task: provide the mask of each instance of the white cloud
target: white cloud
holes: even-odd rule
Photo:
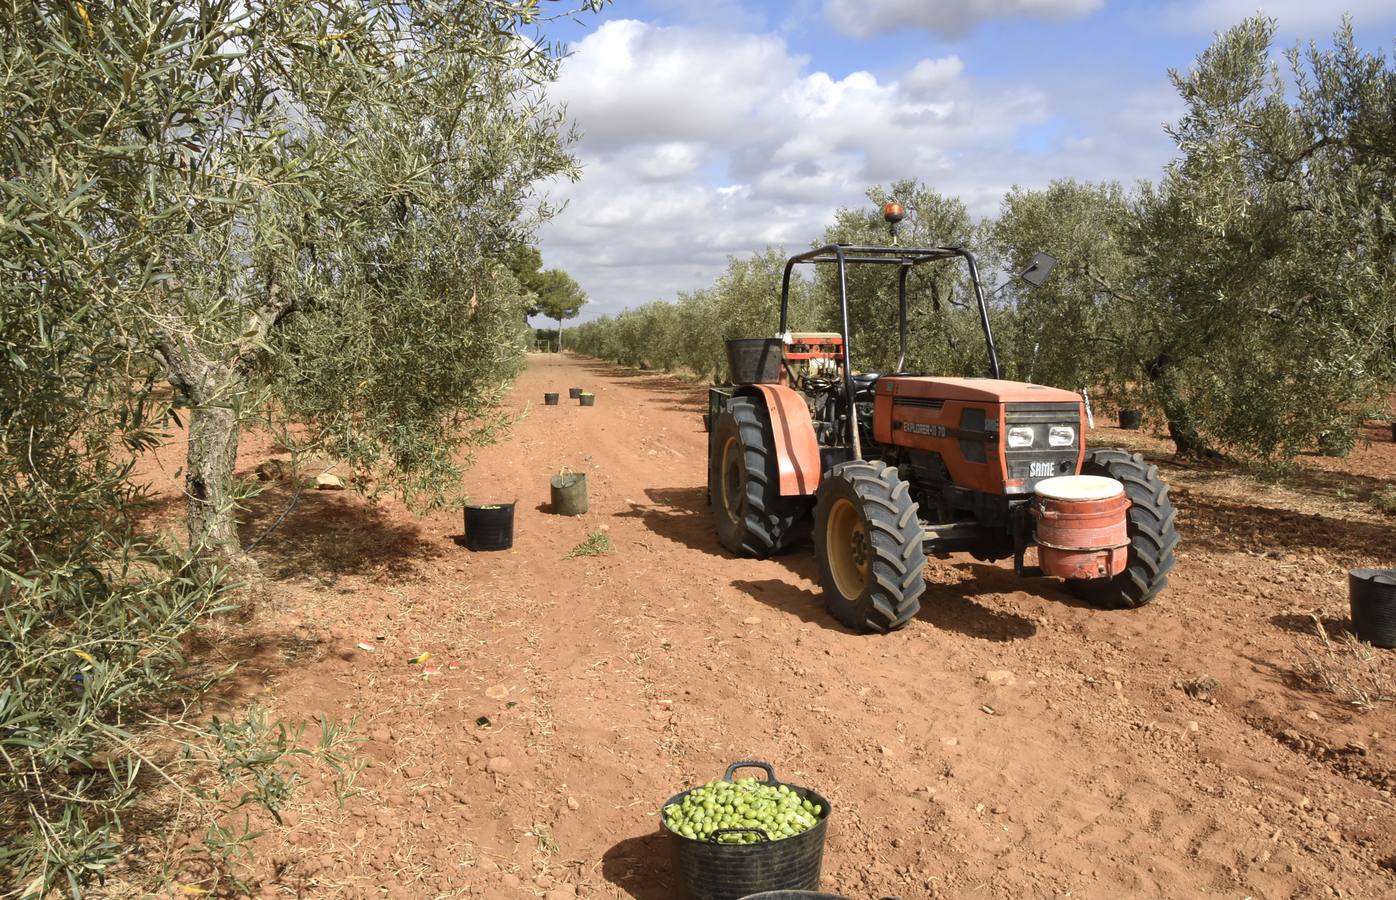
[[[688,176],[695,172],[703,162],[705,151],[703,144],[692,142],[668,142],[657,145],[652,148],[641,148],[636,164],[636,170],[644,179],[652,181],[672,181]]]
[[[910,176],[963,199],[976,215],[992,214],[1011,184],[1041,185],[1063,174],[1092,179],[1154,174],[1162,160],[1159,120],[1166,98],[1146,92],[1135,98],[1116,89],[1113,102],[1073,81],[1071,90],[980,84],[957,55],[923,59],[892,80],[859,70],[840,77],[812,68],[777,35],[723,32],[688,26],[665,27],[625,20],[608,22],[575,46],[556,90],[585,136],[577,149],[584,171],[581,182],[552,185],[551,195],[569,205],[540,235],[545,261],[572,273],[592,297],[585,318],[709,285],[730,255],[743,255],[775,243],[796,249],[819,237],[839,207],[862,204],[867,187]],[[1065,133],[1050,151],[1015,149],[1020,132],[1063,115],[1096,123],[1091,133]]]
[[[1259,11],[1276,19],[1282,34],[1303,32],[1306,37],[1321,39],[1339,27],[1344,14],[1351,15],[1356,25],[1368,27],[1396,20],[1396,4],[1389,0],[1345,0],[1332,4],[1308,0],[1186,0],[1172,4],[1167,18],[1175,27],[1185,30],[1202,32],[1226,29]]]
[[[964,64],[956,54],[942,58],[921,60],[902,81],[904,91],[910,96],[928,98],[939,95],[946,87],[953,84],[963,74]]]
[[[702,140],[730,130],[747,121],[760,103],[769,99],[770,86],[794,79],[805,60],[788,55],[783,41],[775,36],[701,30],[683,27],[660,28],[630,19],[608,22],[577,45],[552,96],[567,104],[569,115],[584,132],[588,146],[621,146],[638,141]]]
[[[920,28],[945,37],[959,37],[969,33],[979,24],[989,19],[1027,17],[1043,20],[1063,20],[1087,14],[1100,7],[1105,0],[825,0],[825,15],[837,29],[852,36],[861,37],[908,28]]]

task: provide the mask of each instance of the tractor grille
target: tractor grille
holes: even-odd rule
[[[1006,405],[1004,428],[1005,454],[1009,480],[1023,482],[1023,488],[1009,488],[1009,493],[1031,493],[1037,483],[1045,478],[1075,474],[1082,438],[1080,431],[1080,405],[1072,403],[1042,404],[1019,403]],[[1071,426],[1076,432],[1074,441],[1067,447],[1050,447],[1047,433],[1052,425]],[[1015,448],[1008,445],[1008,430],[1014,427],[1032,428],[1033,440],[1031,447]]]
[[[944,399],[934,398],[904,397],[894,395],[893,406],[912,407],[923,408],[933,410],[939,410],[943,409],[945,403]]]

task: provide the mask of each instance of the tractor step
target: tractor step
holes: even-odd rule
[[[990,532],[982,526],[973,522],[956,522],[952,523],[934,524],[923,523],[923,546],[927,554],[939,554],[968,551],[985,545],[990,539]]]

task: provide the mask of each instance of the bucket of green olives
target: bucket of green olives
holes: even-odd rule
[[[662,829],[671,835],[675,873],[681,895],[693,900],[735,900],[768,890],[818,890],[830,807],[827,799],[811,789],[779,782],[769,762],[741,761],[730,764],[723,778],[682,792],[664,804],[660,816]],[[744,767],[764,770],[765,780],[753,777],[733,778]]]

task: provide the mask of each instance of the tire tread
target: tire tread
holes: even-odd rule
[[[789,548],[808,533],[810,501],[803,497],[784,497],[779,494],[779,479],[768,412],[760,398],[741,396],[728,401],[727,411],[736,421],[736,435],[741,443],[745,464],[745,511],[742,524],[735,534],[725,534],[722,526],[717,529],[720,542],[729,550],[738,555],[763,559]],[[714,522],[725,516],[719,499],[722,488],[719,459],[711,459],[709,467],[709,489],[713,502]],[[713,434],[719,431],[720,421],[714,421]]]
[[[875,462],[857,461],[842,464],[829,473],[821,485],[815,509],[816,543],[820,564],[821,580],[830,612],[846,626],[862,632],[887,633],[903,626],[920,610],[920,597],[925,588],[923,536],[916,503],[912,500],[908,486],[897,475],[896,468]],[[857,501],[870,533],[872,570],[863,595],[854,601],[842,596],[834,583],[827,561],[825,525],[830,508],[839,497]]]

